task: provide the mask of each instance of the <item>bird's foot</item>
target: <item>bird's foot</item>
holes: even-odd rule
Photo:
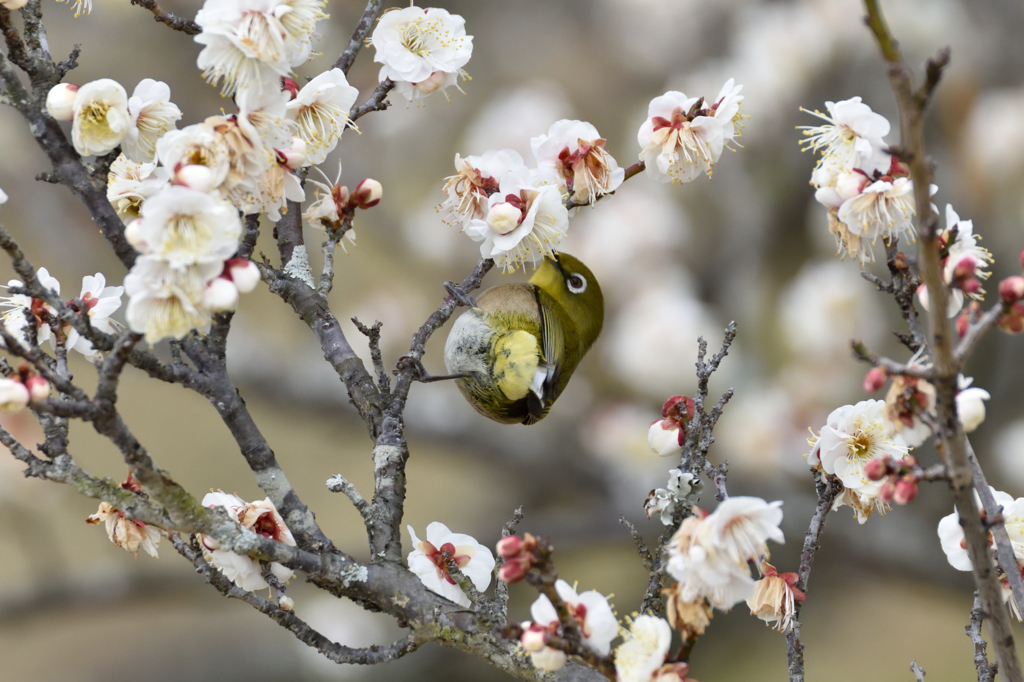
[[[461,305],[474,308],[478,307],[476,302],[473,297],[460,288],[459,286],[452,282],[445,282],[444,287],[456,300]]]
[[[447,375],[433,375],[429,373],[419,359],[408,355],[404,355],[399,358],[396,369],[392,372],[397,375],[401,370],[410,369],[414,380],[423,383],[428,383],[446,380],[452,380],[471,377],[469,373],[459,373]]]

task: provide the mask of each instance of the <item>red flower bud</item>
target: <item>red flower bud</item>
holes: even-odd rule
[[[969,256],[961,259],[954,268],[952,275],[955,280],[963,279],[973,277],[976,270],[976,262],[974,258]]]
[[[955,324],[959,338],[963,338],[966,334],[970,326],[970,321],[969,316],[965,313],[961,313],[957,318]]]
[[[498,572],[498,579],[507,583],[513,583],[521,581],[524,578],[529,567],[524,567],[520,561],[516,560],[509,560],[501,566]]]
[[[886,503],[890,503],[893,501],[895,494],[895,487],[892,482],[888,481],[883,484],[879,491],[879,498]]]
[[[362,209],[368,209],[378,204],[382,197],[382,184],[372,178],[368,178],[361,181],[352,193],[350,199],[350,203]]]
[[[1002,331],[1015,334],[1024,331],[1024,305],[1018,302],[1012,305],[1009,311],[1002,316],[999,321],[999,326]]]
[[[864,474],[869,480],[876,481],[880,480],[887,475],[888,467],[886,462],[882,459],[873,459],[865,464],[863,470]]]
[[[498,555],[506,559],[518,556],[523,550],[523,543],[522,539],[515,535],[510,535],[503,538],[498,542],[496,547]]]
[[[881,389],[885,384],[888,378],[887,371],[881,367],[875,367],[866,374],[863,384],[864,390],[869,393],[873,393]]]
[[[1013,276],[1005,279],[1000,282],[999,290],[1000,296],[1006,303],[1012,303],[1021,300],[1024,296],[1024,277],[1018,276]]]
[[[895,483],[894,489],[893,500],[896,504],[905,505],[912,501],[915,498],[918,491],[918,480],[914,477],[909,475],[901,478]]]

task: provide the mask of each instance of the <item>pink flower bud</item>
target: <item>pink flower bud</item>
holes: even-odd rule
[[[878,494],[880,500],[886,503],[890,503],[893,501],[895,494],[895,487],[892,482],[888,481],[881,486]]]
[[[368,209],[378,204],[382,197],[382,187],[381,183],[371,178],[361,180],[350,196],[349,203],[361,209]]]
[[[1013,276],[1005,279],[1000,282],[999,289],[1000,296],[1002,300],[1008,303],[1012,303],[1021,300],[1024,296],[1024,277],[1018,276]]]
[[[863,384],[864,390],[869,393],[873,393],[879,390],[884,386],[888,379],[887,371],[881,367],[875,367],[866,374]]]
[[[239,290],[233,282],[223,277],[217,277],[209,284],[203,292],[201,300],[203,307],[212,312],[233,311],[237,305]]]
[[[71,121],[74,116],[74,102],[79,86],[68,83],[62,83],[53,87],[47,95],[46,102],[46,108],[51,117],[59,121]],[[6,3],[2,3],[10,9],[12,8]],[[26,2],[21,2],[21,7]]]
[[[261,275],[258,266],[250,260],[243,258],[232,258],[227,261],[225,265],[225,269],[233,282],[240,293],[248,293],[254,290],[261,279]]]
[[[25,381],[25,385],[28,390],[32,402],[44,400],[49,397],[51,390],[49,382],[43,376],[30,376]]]
[[[524,630],[521,639],[521,643],[524,649],[529,652],[539,652],[545,647],[548,637],[546,631],[532,625]]]
[[[978,292],[982,289],[982,285],[979,279],[974,277],[970,277],[959,281],[958,282],[957,287],[968,294],[973,294]]]
[[[905,476],[896,482],[894,488],[893,500],[896,504],[905,505],[909,503],[915,498],[918,491],[918,482],[916,478],[912,476]]]
[[[1020,253],[1019,259],[1021,263],[1022,267],[1024,267],[1024,248]]]
[[[957,333],[959,338],[963,338],[966,334],[971,324],[968,314],[962,312],[957,318],[955,324]]]
[[[523,550],[523,543],[522,539],[515,535],[510,535],[501,539],[497,544],[496,548],[498,555],[506,559],[518,556]]]
[[[3,378],[0,381],[0,412],[7,413],[16,413],[24,409],[30,400],[30,395],[29,391],[24,384],[13,379]]]
[[[289,169],[294,170],[299,168],[306,164],[307,156],[307,144],[300,138],[293,135],[290,147],[278,151],[282,163]]]
[[[172,180],[173,184],[184,186],[197,191],[207,193],[214,189],[215,177],[212,170],[206,166],[195,164],[189,164],[178,167]]]
[[[976,260],[972,257],[968,256],[961,259],[954,268],[952,275],[954,279],[961,279],[970,278],[974,276],[976,269]]]
[[[681,453],[685,436],[685,432],[674,419],[663,419],[652,422],[648,434],[648,442],[652,451],[659,456],[669,456]]]
[[[515,583],[520,581],[525,578],[528,567],[524,567],[523,563],[518,560],[515,559],[507,561],[501,566],[498,573],[498,579],[507,583]]]
[[[999,326],[1002,331],[1014,334],[1021,333],[1024,329],[1024,305],[1018,302],[1012,305],[1009,311],[1002,316],[999,321]]]
[[[413,84],[419,91],[425,95],[430,94],[436,91],[444,85],[445,77],[445,73],[440,71],[435,71],[425,80]]]
[[[881,480],[887,473],[888,468],[886,462],[881,459],[873,459],[864,465],[863,471],[865,476],[870,480],[875,481]]]

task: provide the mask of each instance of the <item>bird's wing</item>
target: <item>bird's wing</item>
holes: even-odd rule
[[[565,366],[566,332],[553,307],[558,305],[552,298],[542,291],[538,289],[538,299],[541,316],[542,361],[534,375],[527,398],[528,416],[524,423],[531,424],[542,419],[546,415],[561,389],[561,376]]]

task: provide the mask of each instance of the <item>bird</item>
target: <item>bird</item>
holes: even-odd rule
[[[543,419],[564,389],[580,361],[599,336],[603,325],[604,303],[600,286],[590,269],[572,255],[555,251],[543,260],[527,283],[502,284],[486,290],[455,322],[446,342],[444,356],[446,368],[471,406],[484,416],[504,424],[533,424]]]

